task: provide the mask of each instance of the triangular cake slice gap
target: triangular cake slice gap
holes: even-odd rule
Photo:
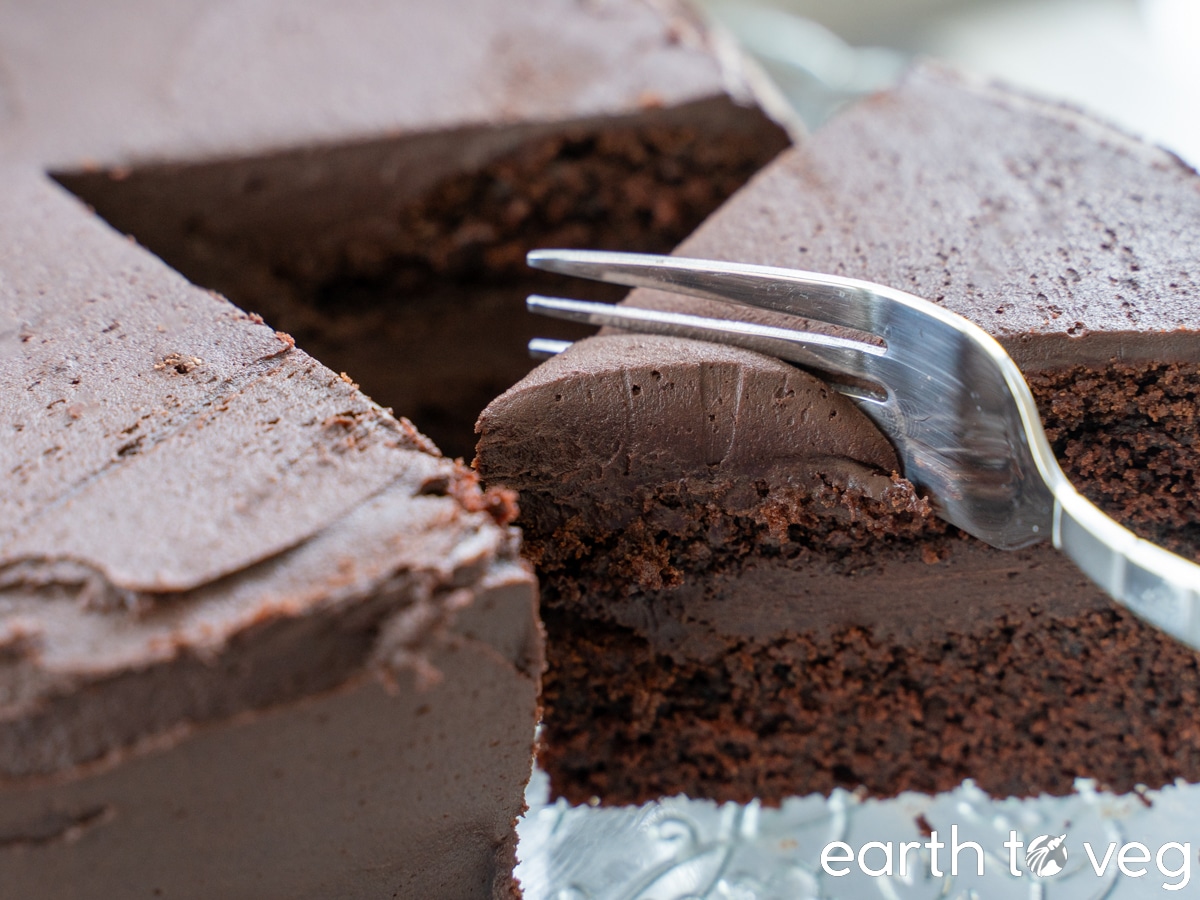
[[[1047,544],[1005,554],[967,538],[935,518],[886,456],[869,452],[870,423],[811,376],[754,354],[689,341],[613,335],[581,341],[496,400],[479,420],[478,468],[487,483],[518,489],[527,544],[542,579],[549,662],[542,761],[559,796],[624,804],[677,793],[743,802],[845,787],[883,795],[947,790],[968,777],[996,796],[1070,792],[1077,776],[1118,791],[1200,777],[1200,733],[1179,727],[1176,713],[1200,687],[1200,657],[1117,608]],[[678,254],[825,271],[887,283],[944,304],[982,324],[1003,342],[1028,376],[1059,459],[1079,488],[1121,521],[1177,551],[1197,556],[1199,459],[1193,438],[1200,383],[1200,274],[1188,249],[1200,246],[1200,178],[1175,158],[1074,111],[925,67],[895,90],[859,102],[763,171],[679,248]],[[636,290],[626,302],[704,310],[691,299]]]
[[[258,313],[335,371],[347,371],[375,400],[412,418],[448,455],[472,458],[474,421],[486,404],[533,367],[523,349],[532,325],[520,305],[531,284],[548,291],[557,282],[523,266],[527,249],[546,244],[621,246],[666,253],[788,143],[784,131],[752,103],[739,66],[680,3],[455,0],[419,5],[329,8],[269,0],[204,8],[179,37],[167,11],[148,13],[152,26],[131,27],[124,10],[71,18],[0,10],[0,58],[12,40],[26,113],[0,133],[0,151],[42,164],[113,226],[135,238],[187,277]],[[90,30],[107,35],[120,64],[81,68],[76,34]],[[24,54],[19,42],[31,18],[43,33],[36,54]],[[158,29],[179,42],[165,65],[161,42],[142,39]],[[112,105],[121,99],[109,122],[85,113]],[[582,337],[589,329],[562,325],[564,338]]]

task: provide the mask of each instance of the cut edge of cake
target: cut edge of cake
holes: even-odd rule
[[[1200,733],[1180,728],[1173,713],[1200,684],[1198,656],[1120,610],[1049,546],[1003,554],[943,524],[884,457],[863,461],[861,434],[877,433],[850,403],[835,410],[814,377],[757,354],[702,343],[613,334],[580,341],[496,400],[480,418],[477,466],[486,483],[519,491],[527,547],[542,579],[549,656],[542,758],[556,793],[577,802],[632,803],[671,793],[743,802],[845,787],[881,795],[948,790],[968,778],[998,796],[1069,792],[1080,775],[1118,791],[1200,776]],[[943,303],[993,332],[1024,367],[1063,467],[1090,498],[1142,535],[1194,556],[1200,511],[1193,502],[1200,462],[1191,441],[1200,381],[1200,279],[1176,248],[1197,244],[1200,179],[1177,159],[1076,112],[926,66],[897,88],[859,102],[757,175],[675,251],[682,255],[807,269],[882,282]],[[720,315],[720,305],[639,289],[626,302]],[[780,325],[768,312],[738,308],[738,316]]]

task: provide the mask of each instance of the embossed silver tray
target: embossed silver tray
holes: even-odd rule
[[[848,792],[791,799],[777,809],[671,798],[637,808],[570,807],[565,801],[549,802],[547,777],[536,769],[528,791],[529,810],[519,823],[518,872],[527,900],[836,900],[1124,900],[1154,896],[1196,896],[1200,886],[1200,867],[1196,854],[1200,833],[1200,786],[1179,784],[1157,791],[1119,796],[1097,792],[1089,781],[1079,780],[1071,797],[995,800],[968,782],[955,791],[934,796],[907,794],[892,800],[863,800]],[[949,846],[937,852],[939,876],[933,875],[932,854],[925,847],[909,849],[907,873],[902,876],[894,853],[892,875],[870,875],[853,863],[829,861],[830,868],[848,873],[834,877],[821,866],[822,850],[838,840],[857,853],[870,842],[927,844],[931,829]],[[1035,876],[1025,858],[1028,846],[1042,835],[1065,836],[1066,860],[1060,871]],[[866,869],[884,869],[886,850],[877,846],[865,851]],[[957,875],[951,874],[948,858],[953,834],[960,848]],[[978,876],[978,856],[966,842],[980,846],[985,874]],[[1118,864],[1125,847],[1124,868],[1143,875],[1124,874]],[[1022,848],[1004,845],[1015,833]]]

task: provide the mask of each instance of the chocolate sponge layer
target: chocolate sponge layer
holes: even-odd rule
[[[733,511],[728,486],[695,474],[646,493],[641,513],[620,532],[589,532],[574,520],[532,546],[542,575],[544,615],[550,639],[546,727],[541,757],[558,790],[575,802],[635,803],[674,793],[741,801],[844,787],[880,793],[949,790],[967,777],[994,794],[1069,793],[1077,776],[1091,777],[1114,791],[1200,778],[1200,728],[1187,726],[1189,702],[1200,689],[1198,655],[1114,606],[1063,557],[1046,546],[1002,554],[932,518],[900,480],[879,499],[827,484],[798,496],[784,485],[756,478],[759,504]],[[1154,366],[1094,371],[1063,370],[1035,381],[1060,458],[1093,499],[1143,535],[1196,557],[1193,475],[1200,463],[1192,441],[1200,375],[1195,366]],[[561,510],[563,498],[523,494],[530,523],[548,503]],[[1096,404],[1093,380],[1123,385]],[[664,527],[663,507],[671,508],[673,527]]]

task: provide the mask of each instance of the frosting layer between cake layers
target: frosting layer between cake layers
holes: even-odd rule
[[[549,650],[543,759],[558,793],[619,803],[672,793],[737,800],[863,786],[878,794],[949,789],[968,776],[997,795],[1069,791],[1078,775],[1118,790],[1200,776],[1200,735],[1186,711],[1200,683],[1198,656],[1127,616],[1046,544],[1006,554],[947,527],[900,476],[886,442],[853,406],[810,375],[754,353],[680,340],[610,334],[579,342],[497,399],[480,418],[479,469],[486,482],[519,490],[528,551],[542,577]],[[762,172],[679,247],[680,255],[825,271],[894,285],[966,315],[1000,339],[1030,380],[1055,451],[1074,483],[1111,514],[1146,537],[1196,557],[1200,517],[1195,419],[1200,386],[1200,179],[1176,158],[1072,111],[926,67],[896,90],[862,101]],[[625,302],[721,315],[720,305],[639,289]],[[738,308],[737,315],[783,325],[772,314]]]

